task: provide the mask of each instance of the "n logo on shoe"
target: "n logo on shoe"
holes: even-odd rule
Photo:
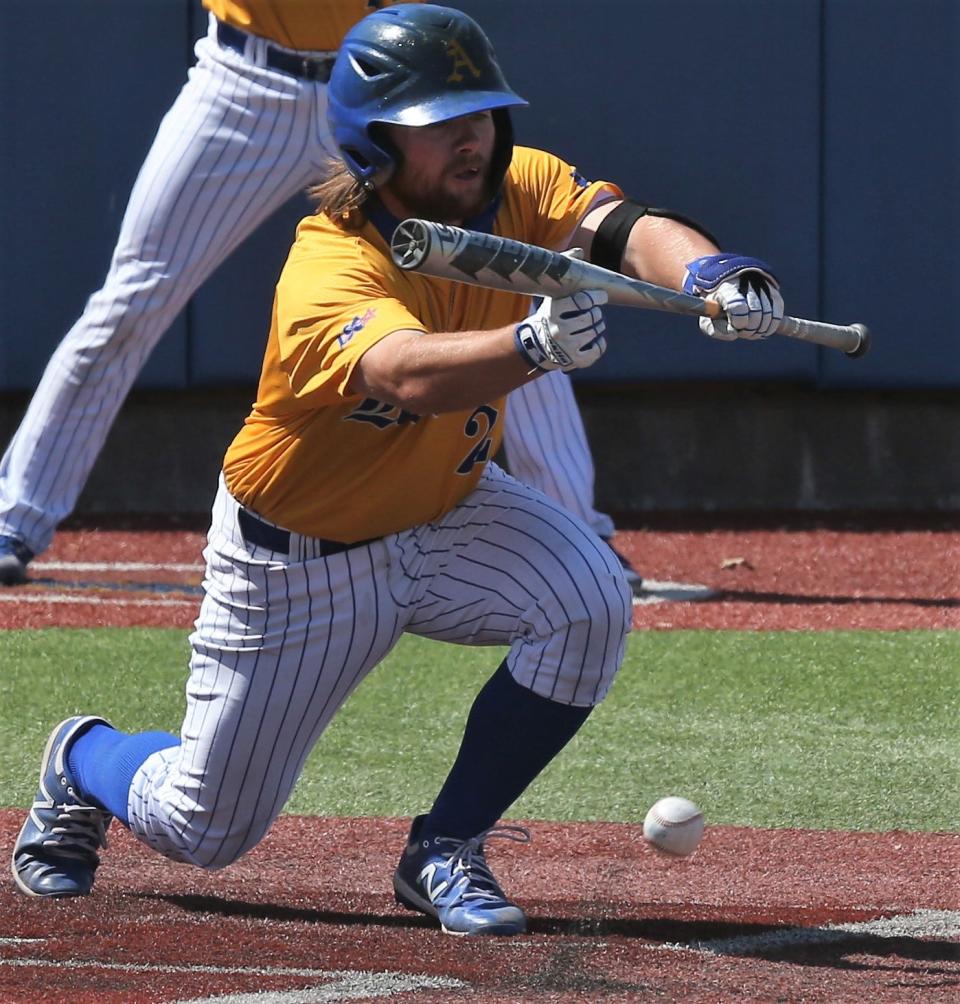
[[[431,903],[435,903],[438,898],[442,895],[448,886],[448,882],[442,879],[434,884],[436,873],[438,869],[436,864],[432,863],[424,867],[417,878],[422,883],[426,893]]]

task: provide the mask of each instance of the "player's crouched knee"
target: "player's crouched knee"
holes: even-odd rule
[[[576,591],[583,618],[598,626],[609,626],[610,631],[621,631],[624,636],[630,631],[632,622],[632,592],[626,579],[623,567],[613,551],[605,544],[601,543],[602,554],[592,560],[587,571],[576,576]],[[571,608],[576,619],[582,619],[576,613],[578,604],[574,604]]]
[[[598,542],[600,553],[596,554],[591,551],[585,568],[579,569],[576,562],[571,561],[570,572],[573,588],[572,593],[558,591],[555,595],[555,610],[560,619],[571,625],[590,625],[591,633],[598,633],[611,638],[624,636],[630,631],[632,622],[632,594],[619,560],[605,544]]]
[[[609,689],[623,661],[626,637],[632,624],[632,596],[616,557],[598,541],[598,548],[589,552],[585,567],[581,551],[559,556],[565,563],[564,575],[550,579],[545,589],[537,593],[523,620],[523,629],[511,662],[511,669],[517,681],[539,695],[565,704],[591,706],[601,702]]]
[[[196,821],[160,832],[136,833],[140,838],[169,859],[211,871],[219,870],[230,866],[255,846],[265,836],[268,826],[253,828],[249,825],[230,828],[205,829],[202,821],[199,817]]]

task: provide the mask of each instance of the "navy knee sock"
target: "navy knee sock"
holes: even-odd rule
[[[126,825],[128,821],[127,802],[129,790],[134,776],[146,759],[156,751],[178,745],[180,738],[165,732],[148,732],[129,735],[103,724],[95,724],[81,733],[70,745],[67,751],[67,764],[83,797],[109,812]]]
[[[492,826],[578,731],[593,708],[561,704],[539,696],[515,681],[504,662],[478,694],[471,709],[457,759],[424,824],[425,832],[466,840]]]

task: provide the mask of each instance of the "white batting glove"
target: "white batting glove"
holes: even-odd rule
[[[561,369],[565,372],[590,366],[600,358],[606,349],[606,341],[603,335],[605,324],[600,307],[608,298],[605,290],[581,291],[562,298],[544,298],[537,310],[515,327],[515,341],[518,353],[534,368],[545,370]]]
[[[784,305],[777,280],[768,265],[756,258],[726,254],[719,254],[699,258],[689,263],[683,288],[685,292],[705,297],[720,303],[726,316],[715,318],[702,317],[699,322],[701,330],[710,337],[730,341],[740,338],[751,339],[763,339],[776,331],[784,315]]]

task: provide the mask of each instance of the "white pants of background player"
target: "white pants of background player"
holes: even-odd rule
[[[237,522],[238,505],[220,482],[206,552],[205,594],[191,641],[193,651],[180,744],[150,755],[134,776],[128,798],[129,825],[136,836],[169,857],[211,869],[228,865],[261,840],[286,802],[313,746],[340,706],[370,670],[382,660],[405,632],[462,645],[508,646],[507,666],[516,681],[540,696],[569,705],[592,706],[604,697],[622,660],[633,607],[618,558],[581,521],[541,493],[490,465],[473,493],[442,519],[327,557],[317,557],[316,542],[292,533],[287,553],[246,543]],[[447,685],[441,673],[434,685]]]
[[[73,509],[119,409],[149,355],[196,289],[259,224],[310,183],[333,146],[326,128],[326,86],[265,68],[266,42],[252,38],[244,55],[220,47],[212,31],[196,45],[197,60],[181,93],[164,118],[134,186],[104,286],[88,300],[84,313],[53,354],[25,415],[0,464],[0,534],[16,537],[37,554],[48,547],[56,527]],[[507,460],[517,475],[560,501],[604,537],[614,530],[609,518],[593,509],[593,464],[568,376],[555,372],[512,393],[504,431]]]

